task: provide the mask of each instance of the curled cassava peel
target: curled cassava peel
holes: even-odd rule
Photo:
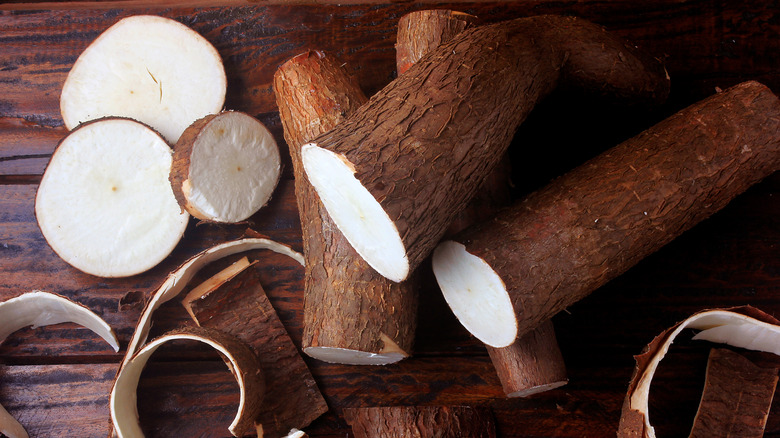
[[[735,347],[773,353],[780,356],[780,322],[767,314],[753,307],[748,306],[732,309],[718,309],[708,310],[697,313],[667,330],[655,338],[636,359],[637,365],[623,407],[618,434],[619,437],[632,437],[655,438],[655,432],[649,421],[649,408],[648,404],[650,385],[658,365],[679,333],[686,328],[702,330],[693,339],[727,344]]]
[[[69,322],[76,323],[91,330],[103,338],[115,351],[119,351],[119,343],[111,327],[96,314],[84,306],[59,295],[36,290],[19,296],[0,303],[0,342],[4,341],[6,337],[18,330],[28,326],[37,327]],[[0,434],[12,438],[25,438],[29,436],[20,423],[9,414],[4,408],[0,405]]]
[[[183,329],[170,332],[148,343],[135,354],[125,365],[117,377],[110,397],[110,411],[116,434],[121,438],[130,437],[144,437],[139,423],[136,399],[136,392],[141,373],[152,354],[166,342],[174,340],[191,340],[205,343],[218,351],[236,378],[239,388],[240,399],[237,414],[229,427],[231,434],[239,437],[252,427],[259,414],[265,387],[264,379],[256,356],[248,346],[236,338],[221,331],[199,327]]]

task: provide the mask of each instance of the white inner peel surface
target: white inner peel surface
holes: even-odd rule
[[[780,355],[780,327],[760,321],[738,313],[721,310],[713,310],[696,314],[684,321],[672,332],[646,367],[630,399],[630,408],[644,413],[645,427],[650,437],[655,437],[655,432],[649,421],[649,397],[650,385],[655,372],[660,362],[679,333],[687,328],[703,330],[692,338],[730,345],[735,347],[767,352]]]
[[[315,189],[327,211],[342,233],[360,256],[381,275],[395,282],[403,281],[409,275],[409,265],[404,245],[395,225],[379,203],[354,175],[354,170],[346,161],[344,157],[312,144],[303,145],[301,155],[304,168],[309,181]]]
[[[89,274],[105,277],[122,277],[140,273],[156,265],[172,251],[184,233],[189,217],[178,205],[168,180],[172,162],[172,151],[163,139],[146,126],[128,119],[108,119],[91,123],[71,132],[58,147],[45,171],[36,196],[35,211],[40,228],[48,243],[63,260]]]
[[[385,365],[395,363],[403,359],[408,356],[401,353],[394,352],[384,353],[373,353],[357,350],[332,347],[308,347],[303,350],[307,355],[314,358],[325,362],[352,365]]]
[[[304,262],[303,255],[282,244],[263,238],[247,238],[216,245],[192,257],[175,271],[170,274],[154,294],[140,316],[138,324],[129,343],[122,365],[125,365],[147,339],[154,311],[166,302],[177,296],[201,268],[214,261],[240,252],[258,249],[267,249],[291,257],[303,266]]]
[[[487,345],[497,348],[509,346],[516,340],[518,328],[515,313],[504,283],[491,267],[482,259],[467,252],[465,245],[452,241],[444,241],[438,245],[433,254],[432,265],[435,277],[447,303],[462,325],[472,334]]]
[[[173,340],[192,340],[204,343],[219,351],[223,356],[229,360],[231,369],[237,371],[233,373],[234,376],[243,375],[236,361],[227,349],[220,344],[210,339],[193,335],[177,334],[161,337],[154,340],[145,346],[122,368],[117,376],[110,398],[110,404],[112,420],[115,427],[115,431],[119,438],[140,438],[144,437],[138,418],[137,401],[137,388],[142,371],[152,354],[164,343]],[[232,432],[240,419],[246,397],[244,383],[241,378],[236,378],[239,388],[240,397],[238,411],[229,428]]]
[[[107,116],[126,116],[143,122],[155,128],[171,143],[175,143],[186,128],[197,119],[220,111],[224,104],[227,83],[224,68],[218,52],[207,40],[188,27],[174,20],[158,16],[138,15],[122,19],[104,32],[80,55],[69,73],[63,86],[60,103],[62,116],[67,128],[72,129],[81,123]]]
[[[189,174],[190,191],[187,195],[189,203],[207,217],[219,222],[238,222],[246,219],[268,202],[279,178],[281,161],[278,147],[271,133],[257,120],[245,114],[236,112],[227,112],[217,116],[208,124],[195,141],[192,153]]]

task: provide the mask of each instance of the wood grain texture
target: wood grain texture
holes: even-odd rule
[[[217,46],[229,74],[228,107],[256,115],[271,130],[283,151],[284,140],[272,90],[272,73],[284,60],[311,47],[337,55],[369,96],[395,78],[395,27],[402,14],[424,7],[425,3],[359,4],[249,4],[239,1],[152,2],[120,1],[0,4],[0,300],[36,288],[63,294],[92,308],[116,329],[124,348],[143,304],[171,269],[206,247],[242,236],[245,226],[220,226],[192,223],[179,247],[163,264],[147,273],[120,281],[89,277],[62,263],[47,246],[37,227],[32,209],[36,185],[54,147],[64,133],[58,110],[59,89],[72,63],[93,38],[122,17],[138,13],[153,13],[175,18],[195,28]],[[485,348],[467,333],[448,310],[428,271],[424,273],[414,357],[394,366],[368,369],[306,361],[331,410],[306,429],[312,437],[345,438],[351,431],[341,415],[344,408],[365,406],[486,404],[493,410],[499,437],[614,437],[636,354],[659,332],[703,308],[752,304],[774,315],[780,314],[780,261],[776,255],[780,234],[780,175],[776,174],[736,198],[727,207],[553,319],[571,383],[563,388],[522,400],[506,400]],[[720,89],[748,79],[759,79],[777,92],[780,88],[780,14],[774,2],[751,0],[745,2],[699,1],[520,1],[510,2],[447,2],[434,6],[468,12],[486,22],[544,13],[560,13],[589,19],[663,57],[673,83],[670,102],[658,112],[636,115],[559,96],[535,110],[512,144],[523,144],[523,154],[512,156],[513,182],[517,197],[577,165],[604,148],[619,143],[674,112]],[[65,324],[17,332],[0,346],[0,401],[37,437],[83,436],[105,438],[108,430],[108,393],[120,357],[87,330]],[[238,404],[238,389],[226,366],[208,349],[166,346],[157,352],[141,379],[139,408],[147,436],[223,437]],[[686,436],[698,405],[709,346],[678,339],[656,375],[650,399],[659,436]],[[262,285],[294,343],[300,348],[303,316],[303,270],[285,257],[257,252]],[[303,246],[288,156],[284,175],[270,205],[251,218],[249,226],[300,251]],[[189,318],[175,301],[156,312],[152,337],[179,326]],[[766,436],[780,436],[780,407],[777,399],[767,421]]]

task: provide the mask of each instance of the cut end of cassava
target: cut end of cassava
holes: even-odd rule
[[[400,282],[406,279],[409,274],[409,264],[405,248],[397,227],[379,203],[354,175],[355,170],[345,157],[320,147],[313,142],[303,146],[301,151],[303,166],[307,176],[331,218],[348,241],[362,258],[381,275],[394,282]]]
[[[555,389],[565,385],[569,382],[566,380],[562,381],[546,384],[540,385],[506,394],[507,398],[523,398]]]
[[[172,151],[164,139],[147,126],[132,120],[119,118],[106,118],[83,125],[69,134],[56,149],[45,171],[36,195],[35,212],[39,226],[48,243],[62,259],[83,272],[102,277],[124,277],[140,273],[156,265],[172,251],[183,235],[190,216],[179,208],[168,181],[172,159]]]
[[[386,365],[395,363],[400,361],[409,356],[401,352],[373,353],[350,349],[330,347],[308,347],[303,350],[306,355],[324,362],[352,365]]]
[[[268,202],[279,180],[281,165],[279,149],[273,136],[261,122],[245,113],[233,111],[228,111],[215,115],[210,115],[190,126],[181,137],[175,148],[171,182],[180,204],[196,218],[218,222],[233,223],[242,221],[248,218]]]
[[[190,28],[174,20],[157,16],[140,15],[124,18],[103,32],[79,57],[69,73],[63,86],[60,102],[61,113],[66,127],[72,129],[84,122],[108,116],[124,116],[144,122],[157,130],[171,143],[175,143],[184,130],[194,121],[206,115],[219,112],[224,104],[227,82],[224,69],[219,53],[207,40]]]
[[[432,256],[432,267],[437,281],[447,303],[460,322],[470,333],[489,346],[499,348],[507,347],[514,342],[518,331],[517,321],[512,304],[504,283],[492,268],[482,259],[469,253],[463,244],[452,241],[444,241],[437,246]]]

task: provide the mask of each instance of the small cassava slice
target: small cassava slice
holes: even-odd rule
[[[57,147],[45,171],[36,195],[35,212],[38,224],[47,242],[62,259],[83,272],[102,277],[123,277],[140,273],[156,265],[170,253],[180,240],[188,223],[189,215],[179,208],[168,181],[172,160],[172,151],[163,138],[149,127],[136,121],[123,118],[105,118],[84,124],[70,132]]]
[[[173,145],[186,128],[201,117],[221,111],[225,100],[227,80],[219,53],[207,40],[190,28],[172,19],[148,15],[138,15],[122,19],[105,31],[86,48],[73,65],[64,83],[60,99],[61,114],[66,128],[71,129],[87,121],[109,116],[124,116],[146,123],[162,134]]]
[[[59,295],[36,290],[16,297],[0,303],[0,344],[12,333],[27,326],[38,327],[69,322],[76,323],[90,329],[108,342],[115,351],[119,351],[119,343],[111,327],[101,318],[86,307]],[[23,426],[0,405],[0,435],[12,438],[27,438],[28,435]]]
[[[477,338],[494,347],[503,347],[627,270],[684,232],[724,207],[734,198],[765,177],[780,169],[780,100],[767,87],[755,82],[745,82],[694,104],[571,171],[485,222],[478,224],[439,244],[432,258],[434,273],[447,302],[462,324]]]
[[[228,429],[234,436],[239,437],[252,428],[260,411],[265,389],[265,381],[257,357],[249,346],[233,336],[217,330],[199,327],[179,329],[168,333],[150,342],[141,349],[120,369],[110,396],[110,411],[116,435],[120,438],[138,438],[144,436],[139,422],[136,398],[137,388],[143,369],[153,353],[160,347],[169,341],[182,340],[190,340],[204,343],[217,350],[238,382],[240,399],[237,414]]]
[[[279,149],[272,135],[261,122],[247,114],[235,111],[226,111],[199,119],[184,131],[174,148],[173,164],[170,179],[178,203],[196,218],[209,221],[231,223],[239,222],[248,218],[268,202],[280,176],[281,164]]]

